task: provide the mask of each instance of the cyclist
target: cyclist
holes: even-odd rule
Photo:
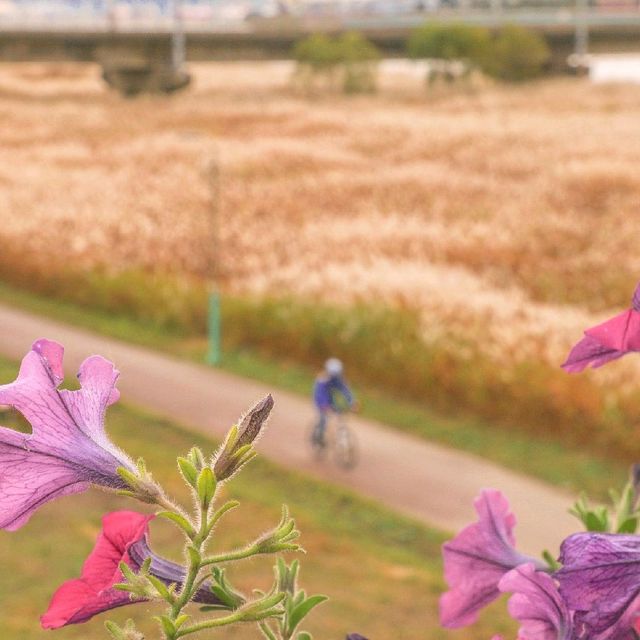
[[[326,361],[323,371],[316,378],[313,391],[314,402],[319,414],[318,421],[314,429],[312,437],[313,442],[320,445],[325,445],[325,433],[330,411],[340,412],[342,403],[340,395],[350,410],[354,407],[355,401],[352,393],[343,378],[343,364],[338,358],[331,358]]]

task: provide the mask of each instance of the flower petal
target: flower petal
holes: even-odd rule
[[[83,566],[80,578],[65,582],[55,593],[46,612],[41,618],[42,628],[53,629],[66,625],[83,622],[99,613],[131,602],[129,594],[112,588],[112,586],[123,578],[118,566],[121,561],[131,565],[127,552],[130,545],[144,537],[148,529],[148,523],[155,516],[129,511],[121,511],[108,514],[103,519],[103,528],[92,551]]]
[[[500,595],[498,588],[499,581],[506,572],[523,563],[536,561],[517,552],[514,548],[513,528],[515,524],[515,516],[510,512],[508,502],[501,492],[494,490],[483,490],[474,503],[479,517],[478,521],[462,530],[454,539],[443,546],[443,552],[445,568],[445,578],[450,587],[449,591],[442,595],[440,601],[440,616],[442,625],[449,628],[461,627],[474,623],[480,610]]]
[[[147,540],[149,523],[155,516],[129,511],[118,511],[103,516],[103,527],[94,547],[84,563],[80,578],[65,582],[55,593],[46,612],[41,618],[42,627],[49,629],[84,622],[99,613],[138,601],[132,601],[128,593],[114,589],[113,585],[124,580],[118,565],[123,561],[135,571],[139,570],[146,559],[151,558],[150,573],[167,584],[181,584],[185,575],[184,567],[156,555],[149,548]],[[220,600],[211,592],[209,583],[204,583],[193,599],[202,604],[220,604]]]
[[[599,367],[626,354],[626,351],[620,351],[604,346],[595,339],[587,335],[572,348],[565,362],[561,365],[563,369],[570,373],[578,373],[590,365],[594,368]]]
[[[601,640],[621,640],[632,636],[631,629],[640,611],[640,536],[630,535],[588,533],[575,533],[562,543],[560,559],[563,567],[555,574],[560,584],[560,592],[569,607],[577,611],[576,618],[586,626],[590,638]]]
[[[86,359],[80,366],[78,377],[82,388],[76,391],[63,390],[59,392],[75,424],[81,430],[97,442],[106,438],[103,425],[106,408],[118,400],[119,393],[115,386],[119,373],[110,362],[99,356],[93,356]]]
[[[585,335],[591,337],[605,347],[619,351],[636,351],[640,350],[640,312],[630,309],[600,324],[585,331]]]
[[[638,283],[632,297],[632,308],[635,310],[640,312],[640,283]]]
[[[111,363],[98,356],[89,357],[80,368],[81,389],[77,391],[57,390],[63,375],[62,365],[63,347],[57,343],[43,339],[35,342],[31,350],[23,359],[17,379],[12,383],[0,386],[0,403],[15,407],[31,424],[32,434],[22,434],[10,429],[0,428],[0,527],[15,529],[22,525],[36,508],[45,502],[58,496],[84,490],[91,483],[112,488],[124,488],[124,484],[117,472],[118,466],[135,469],[133,462],[108,439],[103,426],[106,407],[118,398],[118,394],[114,387],[118,374]]]
[[[29,450],[28,436],[9,429],[0,428],[0,529],[15,530],[25,524],[31,516],[41,505],[55,498],[87,490],[89,483],[80,477],[75,469],[71,468],[66,461],[58,459],[54,456]]]
[[[85,622],[95,615],[108,610],[132,603],[129,592],[112,589],[107,590],[98,596],[93,588],[81,580],[73,580],[65,583],[56,591],[50,603],[47,611],[41,618],[41,624],[44,629],[56,629],[69,624],[75,624]]]
[[[573,627],[571,615],[559,592],[555,582],[549,575],[536,569],[533,564],[528,563],[519,566],[508,572],[500,581],[499,586],[500,592],[513,592],[508,604],[509,615],[521,622],[519,637],[523,640],[573,640]]]

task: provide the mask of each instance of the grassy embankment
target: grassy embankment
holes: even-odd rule
[[[204,281],[215,268],[221,289],[247,296],[223,303],[225,352],[242,349],[311,370],[331,352],[343,357],[356,387],[373,388],[418,407],[415,429],[439,438],[434,422],[423,420],[424,408],[452,418],[442,438],[464,442],[463,421],[479,423],[473,447],[493,457],[510,457],[519,469],[532,450],[550,475],[573,477],[578,486],[587,485],[556,452],[571,449],[626,462],[639,457],[637,373],[632,357],[597,372],[568,377],[558,367],[573,341],[610,311],[626,307],[638,272],[635,220],[640,189],[637,177],[638,151],[627,142],[640,134],[638,87],[600,87],[569,78],[515,87],[488,86],[471,91],[454,90],[427,97],[414,74],[405,88],[384,84],[378,96],[308,100],[291,92],[286,67],[255,63],[194,65],[195,86],[180,96],[123,101],[103,90],[95,67],[78,65],[3,65],[0,137],[0,209],[7,212],[0,234],[0,278],[16,287],[160,327],[159,341],[169,328],[201,351],[205,324]],[[496,451],[512,441],[526,442],[517,456]],[[289,300],[252,302],[256,295],[291,296]]]
[[[320,362],[326,353],[338,353],[345,358],[362,402],[364,415],[441,443],[469,451],[557,485],[603,497],[609,485],[620,485],[625,476],[629,452],[617,459],[607,456],[613,450],[596,446],[601,440],[592,437],[593,433],[605,434],[597,423],[576,420],[574,433],[566,416],[561,416],[565,430],[554,428],[553,415],[544,420],[539,407],[527,403],[526,394],[535,392],[535,368],[522,370],[522,384],[534,386],[523,389],[523,405],[515,416],[503,402],[502,406],[513,421],[498,420],[497,408],[491,420],[471,416],[473,404],[455,408],[442,390],[442,381],[428,373],[429,361],[422,363],[421,380],[426,397],[418,400],[420,388],[417,382],[413,396],[401,387],[402,378],[393,379],[394,365],[401,367],[402,357],[418,367],[429,354],[411,352],[421,347],[410,339],[410,317],[388,312],[370,316],[362,308],[360,317],[346,315],[334,310],[315,310],[275,303],[254,306],[242,300],[225,299],[223,303],[224,353],[221,366],[225,369],[303,394],[309,394],[314,372],[310,364]],[[78,304],[54,300],[15,289],[5,285],[0,286],[0,298],[23,308],[110,335],[199,361],[203,360],[206,349],[206,339],[184,332],[163,310],[161,289],[144,289],[160,296],[126,314],[122,312],[127,307],[118,296],[118,285],[131,292],[131,282],[101,280],[101,294],[90,295],[96,288],[89,278],[83,288],[80,282],[74,291]],[[399,346],[401,353],[396,355],[377,352],[376,335],[389,335],[389,330],[398,332],[390,344]],[[384,371],[385,356],[390,358],[388,375],[391,386],[382,392],[375,384],[375,375]],[[561,373],[559,379],[571,385],[583,385],[583,393],[587,393],[592,385],[587,378],[572,378]],[[480,374],[476,372],[478,388],[468,388],[470,394],[489,393]],[[54,279],[50,293],[73,290]],[[533,427],[530,415],[517,420],[526,407],[536,415]],[[483,401],[488,402],[498,392],[497,388]],[[424,383],[425,375],[433,381],[433,386]],[[121,313],[108,312],[108,308],[119,308]],[[345,330],[352,332],[345,341]]]
[[[288,504],[303,534],[301,541],[308,553],[302,559],[302,583],[309,592],[326,592],[333,599],[311,617],[308,627],[319,639],[341,640],[347,631],[358,630],[374,639],[446,638],[450,635],[437,626],[437,598],[443,587],[439,549],[444,537],[409,519],[397,516],[347,491],[321,484],[258,459],[224,489],[224,495],[242,500],[242,506],[220,525],[215,544],[221,549],[238,546],[277,522],[281,503]],[[61,499],[42,508],[21,531],[0,533],[0,599],[3,611],[1,625],[2,637],[32,640],[52,634],[39,629],[38,617],[46,608],[50,595],[62,581],[76,576],[99,531],[100,517],[106,512],[118,509],[145,509],[123,498],[93,490],[79,496]],[[216,446],[211,440],[194,435],[169,422],[119,404],[108,410],[107,427],[114,441],[134,456],[144,455],[150,469],[172,494],[184,499],[183,489],[174,468],[175,453],[185,451],[195,443],[208,453]],[[508,621],[500,604],[487,611],[479,625],[464,632],[465,639],[484,639],[499,631],[512,638],[515,634],[514,625]],[[271,573],[268,559],[249,561],[239,570],[233,569],[230,577],[243,589],[268,586]],[[101,617],[85,625],[76,625],[54,632],[61,639],[105,637]],[[152,523],[152,541],[157,549],[168,555],[175,532],[169,525]],[[111,619],[123,620],[130,617],[142,622],[155,608],[140,604],[111,613]],[[17,368],[0,359],[0,376],[3,382],[14,378]],[[225,634],[230,638],[257,638],[256,629],[251,626]],[[153,637],[154,627],[145,622],[142,626]],[[9,416],[2,423],[18,426]]]

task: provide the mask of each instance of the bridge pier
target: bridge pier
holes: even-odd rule
[[[172,93],[186,87],[190,81],[190,75],[184,69],[183,65],[177,65],[166,40],[138,41],[115,38],[111,41],[106,41],[97,46],[94,53],[95,59],[102,67],[102,76],[108,85],[127,97],[145,93]]]
[[[109,86],[118,91],[124,96],[132,97],[142,93],[171,93],[186,87],[190,81],[190,75],[182,70],[175,70],[169,65],[160,66],[156,64],[125,62],[103,66],[102,77]]]

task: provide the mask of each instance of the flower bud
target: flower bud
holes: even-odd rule
[[[268,394],[264,399],[257,403],[241,420],[239,425],[234,425],[228,433],[224,443],[215,455],[214,472],[217,480],[221,482],[228,479],[257,454],[253,449],[253,444],[261,434],[274,404],[272,396]]]

